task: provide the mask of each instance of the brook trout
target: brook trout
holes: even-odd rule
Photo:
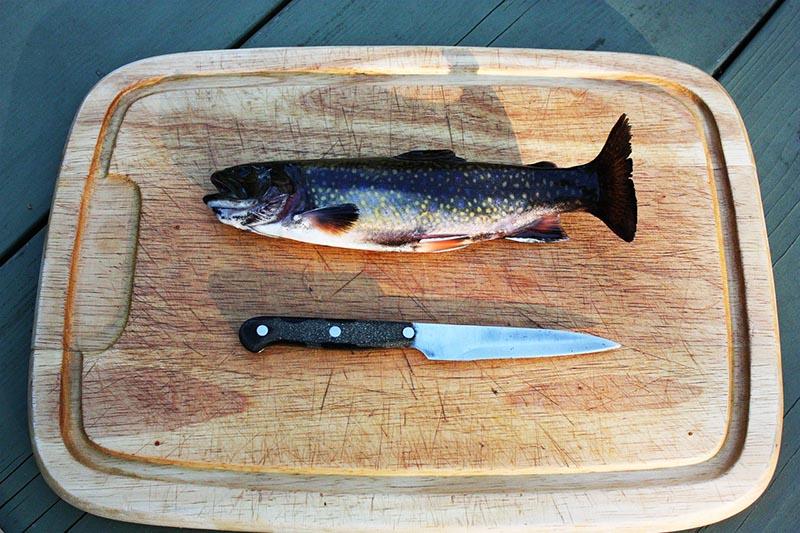
[[[417,150],[390,157],[347,159],[280,161],[237,165],[213,173],[210,179],[219,191],[203,198],[221,222],[247,231],[316,244],[368,250],[416,252],[440,252],[458,249],[479,241],[504,238],[522,242],[553,242],[568,239],[558,220],[560,212],[587,211],[602,220],[621,240],[633,241],[637,222],[637,205],[632,175],[630,126],[624,113],[613,127],[599,155],[589,163],[563,169],[548,161],[527,165],[509,165],[467,161],[449,150]]]

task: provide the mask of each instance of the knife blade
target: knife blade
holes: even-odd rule
[[[297,344],[309,346],[344,349],[410,347],[421,351],[428,359],[446,361],[467,361],[489,359],[548,357],[577,355],[605,351],[621,347],[615,342],[589,334],[563,330],[532,328],[359,320],[260,316],[245,321],[240,328],[239,335],[242,345],[251,352],[258,353],[271,344]]]

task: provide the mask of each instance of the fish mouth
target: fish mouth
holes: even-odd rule
[[[226,199],[223,194],[217,193],[209,194],[203,196],[202,200],[208,207],[213,208],[219,204],[219,202]]]
[[[212,173],[210,180],[216,188],[218,192],[204,196],[203,200],[207,205],[209,201],[220,199],[244,199],[248,197],[247,192],[234,178],[222,176],[220,172]]]
[[[253,206],[257,202],[252,193],[251,189],[245,181],[237,177],[229,170],[217,171],[211,175],[210,180],[216,188],[218,192],[205,195],[202,200],[208,207],[215,210],[228,209],[243,209]]]
[[[221,193],[217,193],[204,196],[203,201],[207,206],[219,214],[220,211],[225,210],[242,210],[250,208],[257,204],[257,200],[252,198],[248,199],[244,199],[232,198],[228,195]]]

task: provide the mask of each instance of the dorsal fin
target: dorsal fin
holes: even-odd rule
[[[555,163],[548,161],[540,161],[535,163],[527,165],[528,167],[537,168],[557,168],[557,165]]]
[[[425,161],[436,162],[442,162],[463,163],[467,161],[463,158],[459,157],[451,150],[444,149],[440,150],[417,150],[409,151],[395,156],[392,158],[407,161],[417,161],[421,162]]]

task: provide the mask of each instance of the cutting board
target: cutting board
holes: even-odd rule
[[[56,189],[39,295],[32,364],[32,430],[37,456],[47,480],[63,498],[91,512],[124,520],[173,525],[235,529],[514,528],[594,527],[679,529],[718,520],[747,506],[765,488],[777,461],[782,408],[779,348],[770,261],[755,167],[744,127],[732,100],[712,78],[692,67],[663,58],[605,53],[424,47],[274,49],[204,52],[158,57],[134,63],[109,74],[89,93],[74,121]],[[634,243],[623,243],[588,213],[564,216],[569,242],[541,245],[494,241],[443,254],[400,254],[345,250],[256,236],[220,224],[202,202],[212,171],[243,162],[283,159],[388,156],[414,149],[451,149],[468,160],[527,164],[546,159],[564,167],[591,161],[620,113],[630,116],[640,226]],[[436,363],[409,349],[346,351],[281,346],[253,356],[236,339],[241,321],[260,314],[564,328],[612,338],[623,348],[586,357]]]

